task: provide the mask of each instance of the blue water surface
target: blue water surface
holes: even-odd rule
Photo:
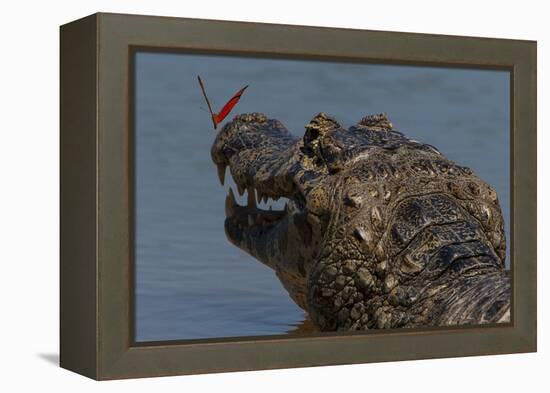
[[[304,319],[304,313],[292,302],[272,271],[228,242],[223,231],[224,203],[227,187],[221,187],[210,157],[210,148],[215,135],[196,77],[201,74],[216,111],[240,88],[250,85],[233,113],[263,112],[270,117],[280,119],[293,134],[300,135],[311,118],[322,111],[334,117],[344,126],[352,125],[367,114],[386,112],[396,129],[415,139],[436,146],[445,156],[472,169],[497,190],[506,222],[506,235],[509,240],[510,184],[510,74],[505,71],[328,62],[140,52],[136,56],[136,340],[146,341],[285,334]]]

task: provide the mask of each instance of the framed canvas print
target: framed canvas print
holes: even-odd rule
[[[61,366],[96,379],[109,379],[536,351],[536,42],[524,41],[111,14],[101,13],[61,26]]]

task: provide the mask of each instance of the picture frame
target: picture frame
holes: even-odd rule
[[[536,299],[536,42],[530,41],[237,22],[100,13],[60,26],[60,76],[61,80],[60,165],[60,225],[60,366],[97,380],[390,361],[529,352],[536,351],[537,326]],[[331,333],[303,336],[262,336],[147,343],[134,342],[134,322],[133,187],[133,117],[131,101],[134,94],[133,55],[139,50],[166,52],[234,54],[244,56],[322,60],[342,60],[369,63],[422,65],[508,70],[510,74],[511,205],[512,311],[510,323],[479,326],[375,331],[364,333]]]

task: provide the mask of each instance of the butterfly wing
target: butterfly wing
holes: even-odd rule
[[[248,85],[238,91],[223,107],[220,111],[220,112],[214,115],[214,120],[216,124],[216,125],[224,120],[225,118],[230,112],[240,99],[242,95],[248,86]]]

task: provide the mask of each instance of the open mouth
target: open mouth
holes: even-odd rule
[[[232,188],[229,189],[225,202],[225,230],[230,241],[260,259],[264,249],[271,248],[271,243],[284,240],[282,235],[294,214],[305,210],[305,198],[301,188],[295,178],[301,168],[299,140],[288,132],[278,121],[266,119],[263,115],[256,114],[239,115],[218,133],[211,149],[212,160],[217,167],[217,171],[220,182],[224,185],[226,172],[228,167],[237,191],[241,196],[246,194],[246,203],[239,205]],[[274,206],[269,208],[268,201]]]
[[[283,261],[289,261],[294,249],[290,244],[294,244],[296,240],[289,240],[289,229],[293,227],[297,218],[306,210],[304,200],[299,192],[290,196],[276,195],[272,191],[268,194],[260,188],[256,188],[249,183],[245,186],[238,178],[232,177],[240,196],[246,195],[245,203],[239,204],[232,187],[229,187],[225,202],[225,219],[224,226],[226,235],[229,241],[268,266],[276,270],[280,267]],[[224,179],[221,176],[222,185]]]
[[[244,185],[237,180],[233,178],[237,191],[240,196],[246,195],[246,204],[242,205],[238,202],[232,187],[230,186],[225,200],[226,230],[231,240],[241,242],[246,233],[255,232],[259,231],[267,234],[269,230],[292,215],[301,212],[305,209],[304,199],[299,192],[291,196],[276,195],[272,191],[268,192],[250,185]],[[218,164],[218,172],[221,184],[224,185],[225,181],[225,168],[221,168]]]

